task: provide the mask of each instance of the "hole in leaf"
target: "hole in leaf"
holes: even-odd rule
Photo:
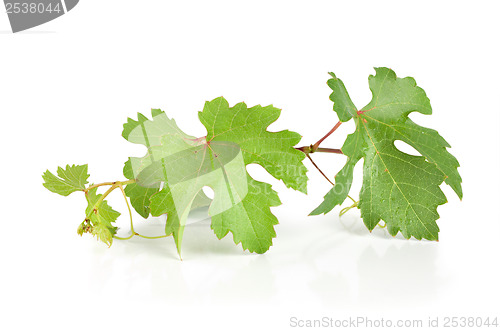
[[[415,148],[403,141],[399,140],[395,140],[394,144],[397,149],[407,154],[415,156],[421,156],[421,155]]]
[[[205,194],[208,198],[213,199],[214,197],[214,192],[212,188],[207,186],[204,186],[202,189]]]

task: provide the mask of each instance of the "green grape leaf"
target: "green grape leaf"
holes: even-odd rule
[[[245,103],[239,103],[230,108],[226,100],[221,97],[206,103],[203,111],[199,113],[200,120],[207,130],[207,141],[230,141],[240,146],[246,164],[256,163],[260,165],[274,177],[283,181],[285,185],[301,192],[307,193],[307,170],[302,162],[305,157],[304,153],[293,148],[301,140],[301,136],[297,133],[286,130],[278,132],[270,132],[265,129],[279,118],[281,111],[271,105],[264,107],[258,105],[248,109]]]
[[[248,187],[248,192],[244,199],[232,208],[213,216],[211,226],[218,238],[220,239],[226,236],[230,231],[233,235],[233,239],[236,244],[241,242],[243,249],[247,249],[251,252],[262,253],[266,252],[272,244],[272,238],[277,237],[273,226],[278,224],[278,220],[271,212],[269,207],[280,206],[281,202],[277,194],[269,184],[257,181],[247,175]]]
[[[134,179],[137,174],[146,167],[156,160],[190,147],[195,139],[181,131],[174,120],[168,118],[164,112],[158,109],[152,109],[152,121],[138,112],[138,121],[129,118],[124,125],[122,136],[130,142],[146,146],[148,150],[148,154],[143,158],[129,158],[124,167],[124,176],[128,179]],[[134,183],[126,186],[125,193],[130,199],[132,206],[142,217],[147,218],[150,214],[150,200],[151,196],[160,190],[157,188],[150,188],[141,186]],[[161,139],[164,139],[168,146],[165,150],[157,148],[161,145]]]
[[[85,213],[86,213],[86,219],[80,225],[77,231],[79,235],[86,233],[90,233],[98,239],[110,247],[113,241],[113,236],[117,233],[117,228],[113,224],[120,215],[120,213],[112,209],[105,200],[100,201],[102,194],[97,194],[97,187],[89,190],[86,194],[87,203],[88,203]]]
[[[88,165],[67,165],[65,169],[58,167],[56,176],[47,170],[42,176],[44,180],[43,186],[52,192],[59,194],[63,196],[67,196],[72,193],[77,191],[81,191],[85,189],[85,184],[89,183],[87,180],[89,176],[88,171]]]
[[[155,189],[160,191],[150,196],[150,212],[155,216],[167,213],[166,233],[173,235],[180,255],[183,234],[189,211],[194,208],[197,201],[209,201],[202,193],[202,188],[208,186],[214,190],[214,198],[211,202],[208,212],[212,220],[212,228],[219,239],[231,232],[236,244],[241,243],[243,248],[253,252],[262,253],[268,250],[275,235],[274,226],[278,223],[270,208],[281,204],[276,192],[271,189],[271,185],[255,181],[246,173],[246,165],[252,163],[260,164],[274,177],[282,180],[289,187],[306,193],[306,169],[302,163],[305,155],[293,147],[300,141],[301,136],[291,131],[270,132],[265,129],[280,116],[280,110],[270,106],[266,107],[256,106],[248,109],[243,102],[231,108],[223,97],[206,103],[199,116],[208,133],[206,137],[196,139],[183,133],[176,127],[175,131],[167,132],[155,129],[160,127],[152,124],[160,115],[154,116],[152,121],[143,120],[140,125],[145,127],[147,140],[142,138],[141,143],[148,146],[148,154],[142,158],[130,158],[126,171],[130,177],[136,178],[136,185],[146,189]],[[127,131],[129,135],[138,128]]]
[[[335,178],[335,185],[325,197],[324,201],[312,214],[326,213],[345,200],[351,185],[353,168],[360,159],[364,158],[363,181],[358,207],[365,224],[371,231],[382,219],[386,223],[390,234],[395,235],[400,232],[407,238],[438,240],[439,229],[436,223],[438,217],[437,206],[447,202],[446,197],[438,186],[444,181],[462,198],[461,178],[458,172],[459,163],[447,150],[450,146],[436,131],[415,124],[408,116],[412,111],[430,115],[432,111],[429,100],[424,92],[411,77],[397,78],[395,73],[387,68],[376,68],[376,76],[369,76],[369,84],[373,97],[369,104],[354,114],[349,110],[356,124],[356,131],[348,137],[342,148],[342,152],[348,157],[347,163]],[[412,156],[398,150],[393,143],[399,139],[413,147],[423,156]],[[341,102],[339,107],[334,107],[342,121],[348,119],[345,103]],[[345,88],[343,84],[329,85],[334,89],[333,95],[343,95]]]
[[[334,110],[337,114],[340,121],[345,122],[349,121],[356,114],[357,110],[350,97],[346,89],[342,80],[338,79],[334,73],[330,72],[329,74],[333,77],[327,81],[327,84],[333,91],[330,96],[330,100],[334,102]]]
[[[126,195],[130,198],[130,202],[132,206],[136,211],[140,215],[145,219],[149,217],[150,213],[150,197],[159,191],[158,188],[149,188],[140,186],[135,183],[127,184],[124,190]],[[127,179],[135,179],[131,167],[131,161],[130,159],[125,163],[124,170],[124,174]]]
[[[309,215],[317,215],[330,212],[335,206],[342,204],[347,197],[349,193],[353,179],[353,174],[354,168],[357,163],[363,156],[362,152],[365,148],[366,144],[362,136],[361,127],[357,126],[355,132],[349,135],[348,136],[341,149],[346,156],[349,158],[343,168],[339,171],[335,177],[335,183],[331,190],[326,195],[323,202],[314,210]]]
[[[262,253],[266,251],[272,243],[271,239],[275,236],[273,225],[277,224],[277,220],[270,212],[269,208],[265,208],[261,211],[259,207],[274,206],[281,204],[275,191],[271,191],[270,185],[255,181],[247,174],[241,151],[238,145],[230,142],[213,142],[200,145],[178,153],[154,163],[142,171],[137,178],[137,182],[141,185],[151,186],[163,182],[165,186],[158,194],[153,195],[151,202],[151,211],[153,215],[168,214],[167,232],[173,234],[179,253],[181,246],[184,229],[189,211],[193,208],[192,204],[203,187],[208,186],[214,190],[214,198],[208,211],[212,219],[212,227],[219,238],[224,237],[232,229],[235,243],[242,243],[243,248],[255,252]],[[232,223],[222,220],[231,214]]]

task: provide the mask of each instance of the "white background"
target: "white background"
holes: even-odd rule
[[[179,329],[288,330],[292,315],[302,319],[368,317],[375,319],[424,319],[449,316],[500,317],[499,252],[499,114],[500,68],[498,2],[392,1],[154,1],[82,0],[72,11],[58,19],[23,33],[11,34],[6,13],[0,13],[1,208],[0,225],[0,327],[5,330],[132,329],[152,327],[163,330]],[[42,188],[42,172],[67,164],[89,164],[92,182],[122,179],[122,165],[128,156],[142,156],[145,150],[121,138],[122,122],[140,112],[148,113],[150,108],[162,108],[188,133],[199,137],[206,134],[196,115],[206,101],[223,95],[232,105],[244,100],[249,106],[273,104],[283,110],[281,118],[269,130],[291,129],[303,135],[302,146],[315,142],[337,122],[326,83],[328,71],[334,71],[344,82],[357,107],[363,107],[371,97],[366,79],[375,66],[390,66],[400,77],[413,76],[429,97],[435,113],[431,116],[412,115],[415,121],[438,130],[452,144],[451,152],[460,160],[464,194],[462,203],[446,185],[442,187],[450,202],[439,207],[440,239],[439,243],[393,238],[380,228],[368,233],[355,209],[339,219],[338,208],[326,216],[306,217],[329,189],[329,185],[309,163],[309,196],[290,190],[256,166],[248,167],[255,179],[269,181],[279,193],[284,205],[272,209],[280,221],[272,248],[264,255],[249,254],[233,244],[231,234],[219,242],[204,222],[186,228],[182,261],[179,261],[172,238],[153,241],[137,238],[108,247],[89,236],[77,237],[76,230],[86,204],[78,192],[65,199]],[[331,178],[344,165],[343,155],[312,155]],[[162,233],[161,219],[145,221],[135,214],[137,228],[145,234]],[[349,123],[324,142],[325,147],[339,147],[353,128]],[[117,191],[109,202],[124,215],[118,220],[124,234],[127,230],[126,209]],[[360,185],[360,162],[352,195],[357,196]]]

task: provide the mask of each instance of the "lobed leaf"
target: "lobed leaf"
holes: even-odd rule
[[[278,132],[270,132],[265,129],[279,118],[281,111],[271,105],[264,107],[258,105],[250,108],[244,103],[239,103],[230,108],[228,102],[221,97],[205,103],[203,111],[199,113],[200,120],[207,130],[207,141],[230,141],[240,146],[246,164],[259,164],[274,177],[283,181],[286,186],[307,194],[307,169],[302,162],[305,157],[304,153],[293,148],[302,139],[298,133],[286,130]]]
[[[80,226],[78,229],[78,234],[82,235],[84,233],[90,233],[109,246],[113,243],[113,237],[116,233],[118,228],[114,226],[114,223],[120,215],[120,213],[112,209],[108,204],[106,200],[99,201],[103,194],[97,194],[97,188],[93,188],[86,193],[86,198],[88,204],[85,211],[86,215],[86,219]]]
[[[424,92],[411,77],[397,78],[395,73],[387,68],[376,68],[376,76],[369,76],[369,84],[373,97],[369,104],[353,114],[352,109],[345,106],[345,97],[338,99],[341,106],[333,108],[342,120],[352,114],[356,124],[356,131],[347,138],[342,151],[348,158],[347,163],[335,178],[336,184],[325,197],[324,201],[312,214],[326,213],[344,201],[350,188],[353,168],[360,159],[364,158],[363,181],[358,207],[365,224],[371,231],[382,219],[387,224],[389,232],[395,236],[399,231],[407,238],[413,237],[420,239],[438,240],[439,229],[435,221],[439,218],[436,207],[447,202],[446,197],[438,186],[444,181],[452,187],[461,200],[462,196],[461,178],[458,172],[459,162],[446,150],[451,146],[434,130],[419,126],[409,119],[408,115],[415,111],[428,115],[432,113],[429,100]],[[402,152],[394,146],[395,140],[402,140],[415,148],[423,156],[413,156]],[[332,95],[343,95],[345,88],[342,84],[328,84],[334,91]]]
[[[88,165],[67,165],[65,169],[58,167],[57,174],[59,176],[56,176],[47,170],[42,176],[44,180],[43,186],[52,192],[65,196],[67,196],[72,193],[78,191],[84,190],[85,186],[88,182],[87,180],[89,176],[88,171]]]
[[[146,215],[146,205],[150,208],[147,212],[155,216],[167,213],[166,233],[173,235],[179,254],[181,250],[183,234],[189,212],[195,204],[210,202],[209,213],[212,219],[212,228],[219,239],[231,232],[235,243],[241,243],[243,248],[253,252],[263,253],[269,249],[275,236],[274,226],[278,221],[269,209],[280,204],[277,194],[270,185],[253,180],[246,172],[246,165],[252,163],[260,164],[274,177],[281,180],[289,187],[306,192],[306,169],[302,162],[305,155],[293,147],[302,139],[297,133],[289,131],[270,132],[265,129],[280,116],[280,110],[271,106],[264,107],[260,106],[249,108],[242,102],[230,108],[227,101],[221,97],[206,103],[203,111],[199,113],[200,120],[207,130],[206,137],[196,139],[183,133],[163,112],[156,111],[151,121],[140,115],[137,121],[129,119],[124,128],[124,137],[132,142],[144,144],[148,149],[147,155],[141,158],[130,158],[124,169],[127,179],[135,178],[136,182],[130,190],[140,188],[144,192],[148,190],[157,190],[149,196],[149,204],[143,202],[147,194],[137,194],[136,198],[143,198],[133,207],[139,207]],[[211,202],[201,191],[204,186],[210,186],[214,191],[214,198]]]
[[[142,158],[136,158],[132,157],[125,163],[124,170],[124,176],[128,179],[135,179],[138,174],[146,167],[157,160],[184,149],[190,147],[194,138],[185,134],[178,127],[175,120],[168,118],[164,112],[158,109],[152,109],[152,121],[138,112],[138,121],[129,118],[124,125],[122,136],[130,142],[145,145],[148,151],[146,156]],[[130,199],[132,206],[142,217],[147,218],[150,214],[150,200],[151,196],[160,190],[157,188],[147,188],[134,183],[126,186],[125,193]],[[169,147],[164,149],[160,147],[162,143],[162,139]]]

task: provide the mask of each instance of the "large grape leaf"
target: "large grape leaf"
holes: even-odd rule
[[[196,139],[184,133],[177,125],[174,119],[168,118],[164,112],[158,109],[152,109],[152,121],[138,112],[138,121],[129,118],[124,125],[122,136],[130,142],[143,145],[147,147],[147,156],[140,158],[132,157],[125,163],[124,170],[124,176],[129,179],[133,179],[146,167],[155,161],[189,148],[196,144]],[[146,219],[150,214],[150,200],[151,196],[159,191],[159,188],[153,187],[145,187],[134,183],[126,186],[125,191],[126,195],[130,198],[131,203],[135,210]],[[195,207],[205,206],[209,204],[209,199],[201,192],[197,200]],[[162,141],[166,144],[167,148],[161,148]]]
[[[307,194],[307,170],[302,162],[305,157],[304,153],[292,148],[301,140],[301,136],[297,133],[286,130],[278,132],[270,132],[265,129],[278,119],[281,111],[271,105],[264,107],[258,105],[248,109],[246,103],[239,103],[230,108],[226,100],[221,97],[206,103],[204,109],[199,114],[200,120],[207,130],[206,141],[228,141],[236,143],[240,146],[246,164],[256,163],[262,166],[274,177],[283,181],[286,186]]]
[[[219,215],[229,210],[237,211],[236,206],[242,203],[246,198],[253,185],[264,184],[251,180],[247,174],[241,151],[238,145],[230,142],[211,142],[201,144],[197,146],[164,158],[152,164],[143,170],[137,177],[137,184],[145,186],[157,186],[163,183],[163,189],[151,197],[151,213],[156,216],[167,213],[168,217],[167,224],[167,232],[173,234],[179,253],[181,247],[184,229],[188,215],[197,196],[203,187],[207,186],[212,188],[214,192],[214,198],[208,211],[213,221]],[[242,236],[243,249],[248,247],[251,251],[263,252],[267,250],[271,243],[271,238],[267,237],[269,233],[274,234],[273,227],[277,222],[268,208],[270,223],[265,219],[249,219],[247,214],[234,215],[236,223],[236,234]],[[268,187],[271,205],[279,205],[277,194]],[[246,222],[250,222],[252,228],[250,233],[244,226]],[[263,204],[257,203],[253,208]],[[237,231],[245,228],[246,231]],[[250,240],[251,245],[247,246]]]
[[[267,127],[278,119],[281,111],[271,105],[264,107],[258,105],[250,108],[244,103],[238,103],[233,107],[229,107],[228,102],[221,97],[206,103],[204,109],[199,114],[200,120],[207,130],[207,142],[227,141],[235,143],[240,147],[245,165],[253,163],[261,165],[265,169],[274,177],[283,181],[286,186],[305,193],[307,192],[307,170],[302,162],[306,155],[293,147],[301,141],[301,136],[297,133],[286,130],[278,132],[267,132]],[[276,193],[269,184],[255,181],[248,175],[248,193],[236,206],[212,217],[212,227],[218,238],[222,238],[229,232],[233,233],[235,243],[242,242],[243,248],[260,253],[266,252],[276,234],[272,226],[278,222],[274,215],[270,212],[269,207],[280,205],[281,203]]]
[[[459,162],[446,150],[451,146],[434,130],[417,125],[407,116],[413,111],[428,115],[432,113],[430,103],[425,93],[411,77],[397,78],[395,73],[387,68],[376,68],[376,76],[369,76],[369,84],[373,97],[369,104],[359,111],[355,110],[343,84],[333,73],[328,85],[333,89],[331,100],[335,102],[334,109],[343,123],[354,117],[356,131],[348,136],[341,150],[348,158],[346,164],[335,178],[335,185],[326,196],[322,204],[310,214],[314,215],[328,212],[346,199],[352,182],[352,174],[355,164],[362,158],[364,159],[363,174],[363,182],[358,206],[365,224],[371,231],[382,219],[387,224],[389,232],[394,236],[400,231],[407,238],[413,237],[421,239],[437,240],[439,229],[436,223],[438,217],[437,206],[447,202],[446,197],[438,186],[444,181],[462,198],[461,178],[458,172]],[[398,150],[393,143],[398,139],[414,147],[423,156],[412,156]]]
[[[204,110],[199,115],[201,121],[207,129],[207,136],[198,139],[180,133],[172,133],[160,125],[156,126],[151,123],[156,121],[158,116],[167,116],[162,113],[154,115],[152,122],[147,119],[130,132],[139,130],[139,126],[144,126],[147,139],[134,139],[148,146],[148,154],[142,158],[131,158],[126,166],[127,178],[136,177],[136,186],[146,190],[160,190],[151,195],[149,205],[152,215],[167,214],[166,234],[173,234],[179,253],[181,248],[183,233],[188,213],[199,198],[204,186],[210,186],[214,191],[214,198],[208,212],[212,219],[212,228],[219,239],[231,232],[235,243],[242,243],[242,247],[252,252],[262,253],[268,250],[275,235],[274,227],[278,222],[269,208],[281,204],[276,192],[271,189],[271,185],[256,181],[247,174],[245,166],[251,163],[261,164],[272,176],[282,180],[289,187],[305,192],[307,178],[305,174],[307,170],[302,163],[305,155],[293,148],[301,139],[300,135],[291,131],[269,132],[265,129],[279,117],[280,110],[270,106],[266,107],[256,106],[248,109],[243,102],[231,108],[224,98],[218,98],[205,104]],[[152,130],[156,127],[163,130]]]

